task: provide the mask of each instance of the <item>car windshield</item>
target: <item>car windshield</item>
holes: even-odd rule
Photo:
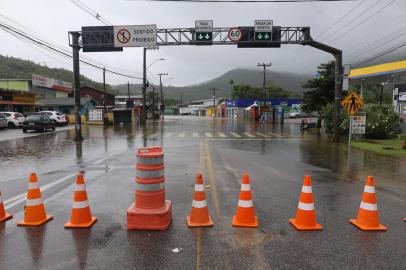
[[[58,112],[56,113],[58,116],[62,116],[64,114],[59,112]]]
[[[24,115],[20,113],[16,113],[16,116],[19,117],[24,117]]]
[[[42,118],[41,117],[40,115],[32,115],[28,116],[26,120],[28,121],[32,120],[30,121],[38,121]]]

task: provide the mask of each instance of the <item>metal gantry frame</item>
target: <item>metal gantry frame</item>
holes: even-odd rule
[[[310,46],[332,54],[336,60],[335,79],[335,92],[334,109],[335,113],[334,130],[334,141],[339,143],[340,102],[342,90],[342,51],[322,43],[313,40],[310,34],[310,27],[277,27],[280,32],[280,40],[268,42],[268,44],[276,43],[281,44],[298,44],[306,46]],[[230,29],[236,27],[218,27],[213,29],[212,33],[213,39],[208,43],[204,44],[195,41],[195,28],[167,28],[157,29],[157,47],[162,46],[200,45],[236,45],[239,44],[229,39],[228,33]],[[78,55],[79,50],[83,47],[82,38],[86,39],[86,48],[96,47],[108,50],[114,50],[114,38],[112,32],[100,31],[89,31],[87,32],[75,31],[69,33],[69,44],[73,49],[73,55]],[[80,89],[78,57],[73,58],[75,96],[79,94]],[[142,90],[145,103],[146,89],[146,52],[149,48],[144,46],[143,53],[143,86]],[[77,138],[81,138],[80,117],[77,110],[76,115],[77,122],[75,126],[77,133]],[[142,123],[145,123],[146,117],[145,106],[143,106]],[[237,28],[250,30],[254,27],[243,26]],[[79,108],[80,104],[76,104],[74,108]],[[88,41],[94,41],[94,44],[90,42]],[[247,43],[252,41],[243,41]]]

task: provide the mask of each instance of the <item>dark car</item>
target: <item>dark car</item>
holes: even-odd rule
[[[28,130],[36,130],[44,132],[48,129],[55,130],[55,124],[49,117],[49,116],[42,114],[34,114],[36,115],[31,115],[27,117],[23,123],[23,124],[22,128],[24,133]]]

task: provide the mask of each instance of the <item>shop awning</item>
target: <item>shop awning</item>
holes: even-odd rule
[[[406,60],[402,60],[402,61],[393,62],[381,64],[373,66],[365,67],[356,69],[352,69],[350,72],[349,78],[352,79],[359,79],[373,77],[389,75],[404,72],[406,72]]]
[[[36,102],[28,102],[18,101],[4,100],[0,100],[0,104],[11,105],[17,105],[34,106],[40,106],[43,104]]]

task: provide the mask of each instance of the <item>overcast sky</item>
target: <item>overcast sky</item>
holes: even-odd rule
[[[372,0],[341,2],[279,3],[194,3],[105,0],[83,0],[81,1],[115,25],[128,25],[157,24],[157,28],[186,27],[194,27],[195,20],[209,19],[214,21],[214,27],[229,27],[241,25],[253,25],[255,19],[273,19],[274,25],[289,26],[310,26],[312,37],[344,50],[344,63],[354,63],[406,41],[406,1],[398,0]],[[148,51],[147,60],[149,64],[159,57],[167,60],[157,62],[149,68],[148,76],[151,82],[158,82],[157,73],[166,72],[174,79],[166,83],[177,86],[197,83],[214,78],[234,68],[255,68],[258,62],[272,62],[271,71],[286,71],[305,74],[313,74],[320,63],[333,58],[326,53],[297,45],[282,45],[282,48],[256,49],[240,49],[235,46],[161,46],[158,51]],[[14,21],[14,25],[53,41],[61,47],[68,47],[68,31],[81,30],[81,26],[104,25],[68,0],[37,0],[33,1],[23,0],[0,0],[0,20],[10,23],[4,16]],[[0,29],[0,54],[33,60],[51,67],[63,67],[71,70],[71,60],[53,54],[40,52]],[[115,70],[140,76],[142,75],[142,48],[125,48],[123,52],[89,53],[80,53],[84,56]],[[81,64],[81,73],[97,81],[102,81],[102,72]],[[111,84],[126,83],[129,79],[108,74],[107,82]],[[405,47],[397,52],[400,58],[406,55]],[[332,24],[350,12],[343,20],[332,26]]]

